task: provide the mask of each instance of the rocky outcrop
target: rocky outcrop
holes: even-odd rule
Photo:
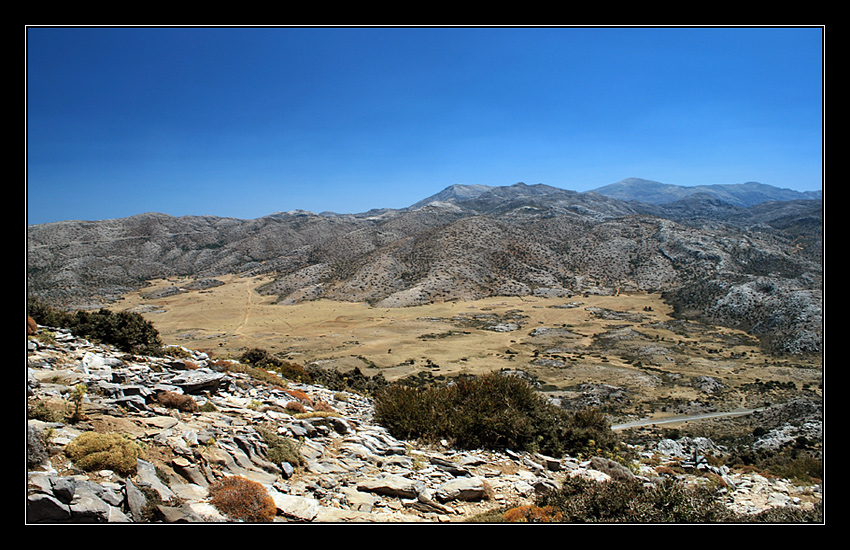
[[[371,399],[355,393],[331,391],[321,386],[295,383],[265,384],[211,359],[206,353],[180,349],[180,355],[191,354],[190,360],[129,355],[79,339],[64,331],[52,330],[49,338],[42,334],[28,340],[27,393],[28,398],[26,522],[33,523],[233,522],[212,503],[209,488],[225,476],[239,476],[261,484],[274,503],[278,522],[457,522],[486,509],[529,503],[536,492],[554,488],[567,476],[582,476],[601,481],[639,475],[649,484],[661,474],[646,466],[636,472],[605,458],[549,457],[532,453],[455,450],[447,446],[427,447],[396,439],[373,421]],[[111,469],[84,470],[65,455],[69,444],[86,432],[121,433],[141,449],[132,475],[120,475]],[[802,490],[787,482],[734,474],[718,468],[728,492],[729,505],[749,513],[771,506],[805,506]],[[691,448],[669,442],[647,452],[674,457],[691,453]],[[46,411],[68,412],[81,403],[83,412],[73,424]],[[164,403],[175,403],[174,394],[192,400],[194,407],[168,407]],[[275,453],[281,441],[292,443],[291,454]]]

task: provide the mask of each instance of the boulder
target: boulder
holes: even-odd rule
[[[421,486],[415,482],[405,477],[393,474],[381,473],[375,477],[358,482],[357,489],[363,491],[400,498],[414,499],[421,490]]]
[[[446,502],[454,500],[467,501],[474,501],[484,499],[487,493],[486,486],[483,479],[479,477],[459,477],[440,485],[435,494],[436,497],[439,501]]]
[[[605,473],[613,479],[630,479],[634,477],[633,472],[623,465],[613,460],[602,457],[592,457],[590,461],[590,467],[595,470]]]
[[[318,500],[312,498],[306,497],[295,496],[282,493],[274,489],[267,490],[275,503],[280,514],[295,520],[309,522],[314,520],[318,514],[320,505]]]
[[[225,374],[214,372],[204,369],[182,372],[170,380],[169,384],[176,386],[181,389],[185,394],[199,394],[205,392],[210,392],[215,393],[225,378]]]

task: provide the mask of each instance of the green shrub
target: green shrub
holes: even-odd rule
[[[812,509],[802,509],[795,507],[788,506],[772,507],[750,516],[743,517],[742,521],[753,523],[823,523],[824,519],[823,508],[823,502],[819,501]]]
[[[538,451],[558,456],[568,453],[580,453],[614,448],[616,440],[604,417],[596,411],[568,412],[550,403],[527,382],[519,378],[495,373],[478,377],[464,378],[450,385],[413,388],[397,384],[388,385],[375,396],[375,418],[397,438],[433,440],[447,439],[460,448],[488,448]]]
[[[27,313],[29,317],[32,317],[35,322],[43,326],[59,328],[67,328],[67,324],[70,322],[71,314],[53,307],[34,297],[28,297],[27,302]]]
[[[533,504],[506,509],[495,509],[472,517],[469,522],[499,522],[620,523],[646,524],[659,523],[703,524],[718,523],[821,523],[824,519],[822,502],[809,511],[794,507],[773,507],[757,514],[737,514],[723,504],[721,495],[709,485],[692,486],[672,478],[650,485],[637,478],[599,482],[579,477],[565,479],[559,489],[537,494]]]
[[[540,507],[550,507],[558,513],[561,521],[576,523],[603,522],[632,523],[711,523],[735,521],[735,516],[717,497],[715,492],[704,486],[691,487],[672,479],[667,479],[659,483],[648,485],[636,478],[599,482],[577,477],[565,479],[560,489],[536,496],[536,505]]]
[[[311,375],[301,365],[283,360],[275,356],[266,350],[258,348],[254,348],[244,352],[239,359],[240,363],[252,366],[256,368],[274,372],[287,379],[304,383],[311,383]]]
[[[266,350],[257,348],[253,348],[244,352],[239,358],[239,362],[249,365],[270,370],[273,370],[282,364],[281,360],[274,356]]]
[[[365,395],[374,395],[389,385],[381,372],[370,377],[366,375],[357,367],[343,373],[334,368],[329,369],[309,364],[305,369],[313,382],[335,391],[347,391]]]
[[[105,308],[95,311],[80,310],[73,313],[64,312],[51,307],[34,298],[28,298],[28,314],[40,325],[67,329],[77,336],[115,346],[124,352],[140,354],[157,355],[161,353],[163,345],[157,330],[138,313],[124,311],[115,313]]]
[[[747,471],[757,472],[763,475],[788,478],[804,483],[816,483],[824,478],[824,465],[821,453],[813,449],[803,449],[788,446],[775,450],[758,450],[750,448],[739,448],[728,454],[723,462],[731,468]]]
[[[69,328],[74,334],[109,344],[114,345],[121,350],[130,353],[156,355],[162,353],[162,342],[158,333],[151,323],[137,313],[124,311],[115,313],[103,308],[96,312],[77,311],[72,318]]]
[[[250,522],[269,522],[273,520],[276,514],[277,508],[272,498],[260,483],[238,476],[232,476],[221,479],[209,487],[210,501],[217,509],[232,519]]]
[[[267,446],[267,457],[270,462],[278,465],[285,462],[290,464],[295,467],[299,467],[304,465],[304,460],[298,449],[298,445],[292,439],[278,435],[272,428],[265,426],[260,426],[255,429],[260,435]]]
[[[141,455],[141,448],[126,436],[119,434],[106,434],[88,431],[79,435],[66,446],[65,451],[66,455],[80,468],[87,471],[93,471],[107,469],[112,470],[123,476],[129,476],[136,472],[137,460]]]

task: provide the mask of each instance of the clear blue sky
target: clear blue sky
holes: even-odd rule
[[[405,207],[452,184],[510,185],[520,181],[584,191],[633,177],[681,185],[758,182],[801,191],[823,188],[823,28],[27,28],[27,224],[63,220],[117,218],[147,212],[253,218],[291,209],[360,213],[374,207]]]

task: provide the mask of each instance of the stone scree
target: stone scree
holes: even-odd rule
[[[125,355],[108,346],[97,346],[59,329],[50,329],[55,335],[50,344],[28,339],[28,399],[62,401],[70,408],[69,393],[78,384],[86,385],[85,418],[75,424],[28,420],[28,482],[26,514],[28,523],[167,522],[232,522],[210,503],[208,487],[223,476],[241,476],[262,484],[276,504],[278,522],[453,522],[495,507],[532,503],[535,492],[554,488],[567,476],[582,476],[599,481],[637,475],[652,483],[659,475],[646,465],[638,474],[612,461],[598,457],[582,461],[571,457],[555,458],[532,453],[454,450],[446,446],[429,448],[395,438],[373,421],[371,400],[362,395],[292,382],[285,388],[257,383],[245,374],[217,371],[207,354],[189,350],[190,360]],[[94,429],[127,434],[145,450],[134,475],[125,478],[112,471],[83,472],[64,458],[63,447],[83,432]],[[761,476],[736,474],[717,468],[727,485],[727,504],[734,510],[751,514],[772,506],[809,506],[803,495],[817,494],[820,488],[797,487],[785,480],[770,480]],[[279,436],[295,440],[304,465],[270,462],[266,444],[256,427],[273,426]],[[162,406],[156,397],[166,391],[191,397],[199,407],[209,401],[215,406],[215,412],[184,412]],[[652,452],[689,459],[695,445],[664,440]],[[289,406],[294,401],[309,412],[318,401],[331,405],[337,416],[296,417]],[[42,448],[40,434],[48,434],[48,448]]]

